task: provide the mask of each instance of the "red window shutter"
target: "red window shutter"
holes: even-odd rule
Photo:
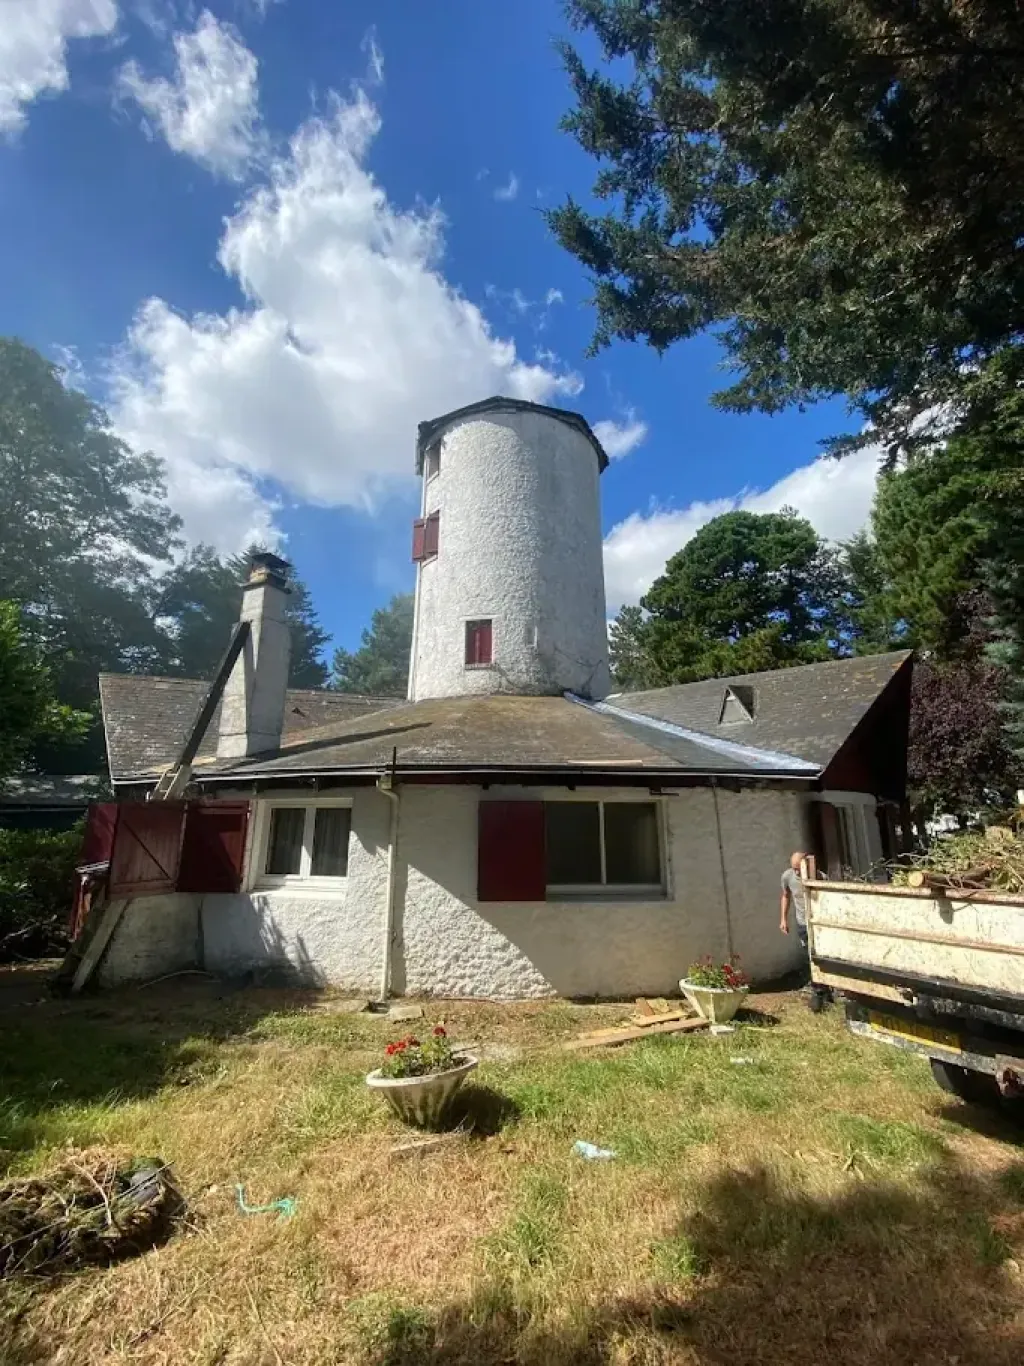
[[[425,558],[437,556],[439,547],[439,512],[434,511],[425,521],[424,532],[423,553]]]
[[[83,842],[79,863],[85,865],[105,862],[109,862],[111,857],[117,820],[118,803],[91,803],[87,812]]]
[[[546,898],[544,806],[540,801],[481,801],[478,810],[478,900],[482,902],[542,901]]]
[[[412,557],[413,562],[421,562],[425,557],[424,544],[425,528],[426,524],[424,519],[414,519],[413,526]]]
[[[111,897],[120,897],[161,893],[174,890],[179,869],[184,809],[180,802],[120,803],[111,859],[109,879],[109,893]]]
[[[190,803],[187,809],[177,889],[184,892],[204,893],[235,892],[240,888],[249,812],[249,803]]]
[[[465,661],[467,665],[490,665],[492,661],[492,624],[490,620],[477,620],[466,623],[466,642]]]

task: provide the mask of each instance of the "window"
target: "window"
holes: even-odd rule
[[[751,685],[736,685],[725,688],[719,718],[719,725],[742,723],[748,723],[754,720],[755,712],[755,690]]]
[[[661,891],[663,885],[657,804],[650,802],[607,802],[564,801],[544,803],[546,866],[546,882],[549,891],[581,891],[594,888],[609,889]]]
[[[467,621],[465,637],[465,667],[484,667],[492,664],[492,622],[489,618],[479,620]]]
[[[313,879],[337,879],[347,876],[348,850],[351,821],[351,806],[337,802],[317,805],[292,802],[267,804],[264,814],[262,844],[258,880],[268,885]]]
[[[435,477],[439,473],[440,467],[440,443],[430,447],[426,452],[425,465],[426,477],[428,481]]]
[[[425,518],[415,519],[413,525],[412,561],[419,563],[437,556],[439,545],[439,512],[436,511]]]

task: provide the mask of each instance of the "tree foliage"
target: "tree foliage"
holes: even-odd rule
[[[711,520],[670,561],[642,600],[643,620],[628,607],[613,626],[616,673],[626,665],[633,681],[649,687],[781,667],[828,658],[847,651],[848,610],[837,556],[827,548],[809,523],[789,511],[765,515],[734,511]]]
[[[570,19],[597,38],[610,65],[591,70],[570,46],[563,52],[576,103],[564,126],[602,166],[593,189],[608,211],[594,214],[572,199],[547,217],[559,241],[587,267],[596,283],[597,347],[615,338],[643,339],[659,349],[710,328],[721,338],[737,378],[717,399],[726,407],[768,411],[842,393],[869,415],[891,454],[911,444],[914,415],[950,396],[974,401],[979,362],[1018,341],[1024,309],[1024,277],[1019,250],[1024,224],[1024,10],[999,0],[920,0],[916,4],[852,0],[568,0]]]
[[[407,693],[412,637],[414,599],[412,593],[393,596],[389,605],[374,612],[370,627],[363,630],[359,649],[353,652],[338,647],[334,655],[331,686],[342,692],[404,697]]]
[[[159,669],[164,645],[152,611],[153,566],[169,562],[181,523],[166,505],[161,465],[153,456],[135,454],[113,434],[106,414],[83,394],[62,384],[60,370],[17,339],[0,339],[0,579],[5,597],[19,605],[24,627],[50,669],[57,697],[74,708],[94,707],[98,671]],[[93,758],[98,763],[102,748],[94,731]]]
[[[18,607],[12,602],[0,601],[0,782],[19,770],[39,737],[80,739],[89,717],[55,701],[50,674],[37,648],[23,631]]]
[[[113,433],[108,417],[94,401],[64,383],[61,370],[18,340],[0,338],[0,582],[4,596],[17,605],[21,634],[48,674],[56,700],[70,708],[91,710],[93,718],[85,744],[68,745],[68,727],[38,729],[32,756],[37,765],[50,772],[101,770],[105,752],[98,716],[97,675],[101,670],[210,677],[226,646],[239,611],[241,584],[249,556],[220,557],[203,545],[182,556],[181,523],[167,503],[161,462],[151,455],[135,453]],[[323,687],[328,679],[321,652],[327,641],[303,583],[295,581],[289,607],[293,637],[291,680],[294,686]]]

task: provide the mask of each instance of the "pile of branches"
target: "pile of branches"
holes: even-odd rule
[[[66,1153],[58,1164],[43,1176],[13,1179],[0,1184],[0,1279],[26,1274],[51,1274],[88,1265],[103,1265],[138,1254],[166,1239],[184,1210],[184,1202],[165,1163],[153,1160],[138,1161],[104,1148]]]
[[[937,839],[926,854],[913,857],[894,870],[893,881],[897,885],[968,890],[999,890],[1015,894],[1024,893],[1024,839],[1007,826],[992,826],[983,833],[967,832]]]

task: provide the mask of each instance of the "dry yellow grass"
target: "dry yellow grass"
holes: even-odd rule
[[[0,1013],[0,1139],[4,1166],[17,1172],[41,1169],[65,1143],[117,1143],[170,1160],[192,1207],[188,1226],[163,1247],[119,1266],[1,1288],[0,1362],[154,1366],[399,1366],[403,1363],[545,1366],[806,1366],[831,1358],[854,1365],[957,1361],[960,1366],[1009,1366],[1024,1359],[1024,1159],[1009,1130],[942,1096],[918,1059],[851,1039],[836,1014],[812,1018],[794,997],[762,1002],[778,1021],[745,1024],[729,1038],[669,1037],[583,1058],[552,1046],[581,1030],[621,1020],[631,1007],[429,1005],[461,1038],[522,1050],[482,1064],[468,1102],[488,1132],[443,1154],[389,1164],[387,1150],[408,1137],[361,1082],[399,1026],[324,1009],[312,996],[171,982],[167,986],[74,1004],[54,1002]],[[238,1213],[235,1181],[253,1204],[292,1194],[300,1203],[293,1219]],[[571,1153],[576,1137],[617,1149],[615,1162],[587,1163]]]

